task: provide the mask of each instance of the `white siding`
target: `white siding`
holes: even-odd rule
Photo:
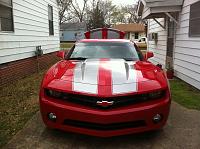
[[[43,50],[45,54],[59,50],[59,32],[58,13],[58,9],[57,5],[56,0],[13,0],[13,6],[14,28],[14,32],[8,33],[4,32],[0,32],[0,64],[21,59],[31,57],[35,55],[36,46],[40,46],[41,45]],[[54,36],[49,36],[48,13],[48,4],[52,6],[53,8],[54,31]]]
[[[190,5],[200,0],[185,0],[183,6],[181,13],[180,11],[179,22],[179,26],[177,27],[175,39],[174,58],[174,65],[175,75],[186,82],[194,86],[199,89],[200,89],[200,37],[189,37],[189,23],[190,9]],[[148,48],[148,50],[153,51],[155,56],[149,61],[151,61],[156,64],[160,63],[165,67],[166,55],[167,34],[167,30],[162,29],[154,20],[150,19],[148,22],[148,33],[150,33],[154,32],[158,33],[158,40],[157,44],[153,41],[149,41]],[[163,24],[164,24],[164,19],[159,19],[157,20]]]
[[[135,39],[135,34],[136,33],[132,32],[130,34],[130,40],[136,41],[140,39],[142,37],[146,37],[145,32],[138,32],[138,39]]]
[[[158,39],[157,43],[154,41],[149,41],[148,44],[148,49],[149,51],[153,51],[154,53],[154,57],[149,60],[155,64],[162,64],[164,68],[165,67],[166,53],[167,37],[167,31],[161,27],[152,19],[151,19],[147,22],[149,23],[148,26],[149,27],[148,30],[148,34],[151,33],[158,33]],[[157,19],[160,23],[164,25],[164,18],[159,18],[161,19]]]
[[[176,33],[176,42],[174,54],[174,67],[176,76],[180,78],[190,84],[200,89],[200,38],[194,37],[189,37],[189,21],[190,5],[199,0],[185,0],[183,6],[182,12],[180,14],[180,25]]]

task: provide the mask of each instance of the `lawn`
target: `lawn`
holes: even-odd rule
[[[187,108],[192,109],[200,110],[200,90],[199,90],[184,82],[179,79],[173,79],[175,80],[170,80],[171,91],[172,93],[172,98],[174,101]]]
[[[12,84],[5,87],[1,87],[0,90],[0,141],[0,148],[12,138],[19,130],[23,128],[23,127],[26,123],[39,109],[38,100],[38,96],[39,88],[43,73],[42,72],[38,74],[34,74],[27,78],[19,80],[18,82]]]
[[[61,50],[67,50],[71,48],[71,47],[75,44],[71,42],[69,43],[60,43],[60,46]]]

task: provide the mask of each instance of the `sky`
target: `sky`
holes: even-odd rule
[[[136,4],[138,0],[112,0],[113,4],[118,5],[127,5]],[[83,5],[83,0],[77,0],[77,1],[82,8]]]
[[[125,5],[132,4],[136,4],[137,0],[112,0],[113,2],[113,4],[120,5]]]

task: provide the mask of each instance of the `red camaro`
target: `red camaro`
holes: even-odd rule
[[[121,39],[85,39],[76,43],[67,54],[61,50],[57,55],[63,59],[49,69],[45,75],[41,85],[40,96],[40,109],[43,120],[47,127],[102,137],[107,137],[154,130],[162,128],[166,123],[169,113],[171,98],[167,79],[162,69],[161,69],[146,60],[154,55],[149,51],[144,57],[135,44],[127,40]]]

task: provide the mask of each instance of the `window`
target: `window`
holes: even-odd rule
[[[139,33],[135,33],[135,39],[138,39],[139,37]]]
[[[200,1],[199,1],[195,3],[190,6],[190,14],[189,29],[189,36],[191,37],[200,36],[200,26],[199,28],[200,24],[200,8],[199,10],[200,6]]]
[[[53,20],[53,7],[49,5],[48,6],[48,13],[49,27],[49,35],[54,35],[54,31]]]
[[[104,58],[111,58],[116,59],[120,58],[130,60],[138,60],[139,58],[139,57],[135,48],[134,45],[128,42],[89,42],[81,42],[77,44],[76,44],[70,56],[71,59],[80,58],[86,58],[90,59],[91,58],[95,59]]]
[[[0,0],[0,31],[14,31],[13,23],[13,19],[12,6],[12,0]]]

